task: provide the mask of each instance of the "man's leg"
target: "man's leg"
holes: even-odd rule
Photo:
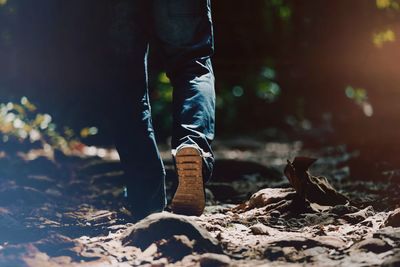
[[[215,99],[214,76],[210,58],[214,50],[210,0],[154,0],[154,25],[156,41],[165,56],[167,73],[174,88],[173,97],[173,129],[172,144],[173,153],[179,147],[187,144],[196,146],[201,149],[204,160],[203,177],[205,182],[210,179],[214,163],[214,157],[211,147],[211,143],[214,138],[215,116]]]
[[[112,83],[110,87],[111,91],[108,108],[112,110],[109,117],[110,127],[126,178],[128,201],[134,216],[140,218],[152,212],[161,211],[165,208],[166,203],[165,188],[165,171],[156,143],[152,122],[148,92],[147,69],[148,34],[147,28],[149,15],[149,6],[146,0],[135,0],[133,1],[119,1],[115,7],[114,22],[111,32],[113,43],[114,55],[112,56],[115,60],[110,66],[111,79]]]
[[[213,170],[214,160],[211,143],[214,138],[215,112],[215,98],[214,77],[210,58],[213,52],[213,42],[210,0],[154,0],[153,10],[155,35],[157,44],[165,55],[167,72],[174,89],[173,96],[173,125],[172,148],[179,180],[178,188],[172,201],[172,209],[176,212],[199,216],[203,211],[205,204],[204,183],[210,179]]]

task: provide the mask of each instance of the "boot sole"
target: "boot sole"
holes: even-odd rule
[[[200,152],[196,148],[190,147],[184,147],[178,151],[175,157],[178,179],[178,186],[175,194],[172,200],[171,208],[173,212],[179,214],[199,216],[203,213],[205,206],[205,199],[204,184],[202,174],[202,158]]]

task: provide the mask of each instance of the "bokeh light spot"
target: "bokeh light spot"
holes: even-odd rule
[[[240,86],[234,86],[232,89],[232,93],[235,97],[239,97],[243,96],[243,94],[244,92],[242,87]]]

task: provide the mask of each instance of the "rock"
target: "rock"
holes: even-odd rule
[[[392,247],[382,240],[377,238],[368,238],[370,239],[361,240],[363,241],[359,242],[354,245],[353,245],[352,249],[359,250],[361,250],[369,252],[380,253],[390,250]]]
[[[177,215],[166,212],[162,212],[160,213],[155,213],[143,219],[128,229],[126,235],[122,237],[122,243],[125,245],[130,245],[138,247],[143,250],[155,242],[163,239],[167,240],[171,239],[174,235],[185,235],[190,240],[194,240],[195,242],[193,250],[197,252],[205,252],[222,253],[222,248],[216,239],[212,237],[208,231],[198,226],[189,216]]]
[[[333,207],[329,210],[329,212],[340,216],[351,213],[355,213],[359,211],[359,209],[353,206],[347,205],[337,205]]]
[[[275,261],[283,259],[289,262],[301,262],[312,257],[318,257],[322,255],[326,252],[332,249],[336,250],[340,250],[346,246],[346,243],[342,240],[338,238],[332,236],[328,236],[324,237],[315,238],[297,237],[287,237],[277,241],[267,245],[268,246],[264,252],[264,257],[271,261]]]
[[[69,212],[64,213],[63,218],[64,222],[78,222],[82,226],[98,227],[107,226],[114,223],[117,217],[116,212],[105,210],[96,210],[95,208],[88,205],[80,205],[77,210]]]
[[[344,219],[347,221],[351,223],[358,223],[365,220],[367,218],[374,215],[375,214],[374,210],[372,206],[369,206],[364,209],[357,212],[344,215],[343,218]]]
[[[192,254],[195,241],[193,240],[189,240],[188,236],[182,235],[174,235],[173,237],[168,240],[163,239],[159,242],[158,246],[158,250],[163,256],[168,258],[174,262],[181,260],[184,256],[191,254]]]
[[[304,251],[299,251],[299,250],[293,247],[284,247],[283,250],[285,256],[286,261],[295,263],[296,262],[302,262],[305,260],[305,256],[303,252]]]
[[[250,229],[254,235],[269,235],[268,228],[268,227],[261,223],[258,223],[250,227]]]
[[[334,236],[318,236],[313,239],[320,243],[320,246],[336,249],[340,249],[346,246],[346,242],[341,239],[341,238]]]
[[[265,207],[271,204],[278,203],[284,200],[288,201],[293,200],[296,194],[294,189],[289,188],[265,188],[253,194],[248,201],[235,207],[234,210],[244,212],[256,208],[260,208]]]
[[[386,227],[381,229],[375,233],[373,235],[374,238],[389,239],[395,242],[400,245],[400,228]]]
[[[398,208],[392,212],[389,216],[385,222],[385,226],[400,227],[400,208]]]
[[[199,261],[201,267],[219,267],[230,266],[231,264],[231,260],[228,256],[219,254],[210,253],[206,253],[202,255],[201,256]]]
[[[400,266],[400,251],[398,251],[398,252],[389,258],[384,261],[381,266],[384,267],[396,267]]]
[[[272,214],[271,218],[277,218],[278,213],[281,217],[285,217],[296,216],[302,213],[311,213],[316,212],[310,205],[308,201],[300,198],[296,193],[294,189],[290,188],[265,188],[253,194],[248,201],[237,206],[232,209],[233,212],[246,212],[253,209],[260,209],[262,208],[261,212],[265,212],[267,214]]]
[[[110,223],[108,222],[115,220],[117,217],[116,213],[106,210],[97,210],[99,211],[94,211],[86,216],[85,219],[93,226],[106,225]]]
[[[307,257],[314,257],[324,254],[326,252],[326,248],[322,247],[312,247],[314,248],[310,248],[303,251],[304,255]]]

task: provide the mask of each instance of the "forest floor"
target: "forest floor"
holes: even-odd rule
[[[373,165],[358,163],[359,155],[343,146],[308,148],[300,141],[271,142],[251,137],[216,140],[214,147],[217,159],[214,178],[207,186],[207,208],[201,217],[178,216],[167,212],[152,215],[137,224],[131,222],[123,205],[123,177],[117,161],[109,158],[68,156],[56,152],[53,161],[43,156],[37,158],[24,154],[9,155],[0,153],[0,266],[215,266],[400,266],[400,176],[398,170],[388,170],[386,178],[373,180],[352,177],[353,169],[357,167],[368,173],[373,171]],[[326,176],[332,185],[351,200],[350,205],[296,207],[290,206],[295,194],[283,172],[287,160],[299,155],[320,158],[312,167],[311,173]],[[168,198],[170,200],[177,183],[168,146],[160,146],[167,172]]]

